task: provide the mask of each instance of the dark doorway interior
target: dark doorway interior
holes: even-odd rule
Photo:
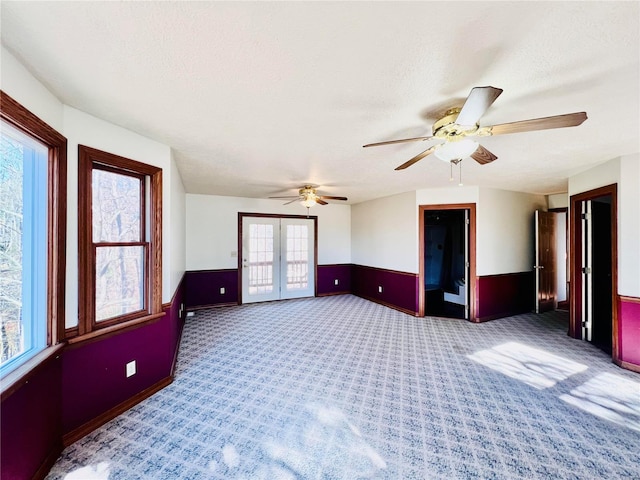
[[[606,195],[592,200],[592,289],[592,330],[591,343],[611,355],[612,349],[612,265],[611,250],[612,244],[611,221],[611,195]]]
[[[424,237],[425,305],[425,315],[465,319],[465,307],[468,301],[468,288],[466,274],[466,230],[465,209],[458,210],[428,210],[424,212]]]

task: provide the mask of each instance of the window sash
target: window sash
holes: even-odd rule
[[[13,301],[20,302],[16,308],[19,319],[6,319],[5,327],[14,327],[18,332],[19,339],[16,351],[0,365],[0,374],[10,371],[41,351],[47,346],[48,323],[47,314],[47,282],[48,200],[48,149],[46,145],[19,131],[2,121],[2,135],[21,147],[22,153],[20,161],[22,166],[20,186],[21,205],[22,211],[14,213],[21,216],[21,220],[17,228],[21,228],[20,237],[20,250],[14,253],[19,257],[20,267],[19,277],[21,282],[18,295]],[[11,347],[5,338],[6,346]],[[7,329],[2,333],[6,335]]]
[[[93,244],[94,255],[93,256],[93,263],[97,271],[98,263],[98,250],[112,248],[126,248],[137,247],[142,248],[141,263],[142,270],[141,277],[137,279],[139,282],[137,286],[141,290],[140,294],[141,308],[129,311],[125,313],[99,319],[98,316],[98,302],[97,298],[99,294],[98,283],[98,271],[94,276],[94,286],[93,290],[95,295],[93,328],[101,328],[109,326],[145,315],[149,314],[149,284],[148,280],[149,264],[149,255],[150,247],[149,242],[116,242],[112,243],[104,242]]]
[[[94,162],[92,166],[91,174],[92,180],[92,194],[93,192],[93,182],[94,178],[93,173],[96,171],[101,171],[124,176],[136,179],[139,183],[139,196],[138,207],[139,219],[138,223],[139,225],[137,239],[123,240],[124,241],[144,241],[147,235],[146,226],[146,220],[148,213],[146,210],[146,182],[145,176],[134,172],[108,166],[100,163]],[[102,243],[106,241],[95,237],[96,233],[93,228],[95,226],[93,223],[95,211],[94,201],[92,197],[92,238],[95,243]]]

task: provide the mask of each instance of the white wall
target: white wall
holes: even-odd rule
[[[600,187],[620,183],[620,159],[616,158],[596,166],[573,176],[568,179],[568,196],[571,197],[573,195],[595,189]]]
[[[24,106],[54,129],[61,133],[63,129],[63,118],[62,103],[37,80],[27,71],[24,67],[3,45],[0,49],[0,88],[15,100]]]
[[[549,209],[562,208],[568,208],[569,204],[569,197],[567,193],[556,194],[548,195],[547,200]]]
[[[612,184],[618,184],[618,294],[628,296],[640,297],[640,154],[636,153],[631,155],[616,158],[569,178],[569,196]]]
[[[618,228],[619,250],[618,275],[618,290],[620,295],[640,297],[640,153],[620,158],[620,181],[618,193]]]
[[[352,263],[413,273],[418,273],[418,210],[416,200],[416,192],[412,191],[397,195],[386,197],[357,204],[352,206],[352,221],[351,226],[352,248]]]
[[[534,213],[536,209],[547,210],[546,198],[542,195],[537,195],[496,189],[480,188],[479,205],[477,211],[477,237],[476,272],[478,276],[531,271],[534,265]]]
[[[306,209],[297,202],[284,206],[282,200],[261,199],[238,197],[186,194],[186,270],[226,269],[237,268],[238,233],[238,212],[296,215],[306,215]],[[351,263],[351,206],[332,203],[325,206],[315,206],[310,209],[310,215],[318,215],[318,264],[328,264]]]
[[[184,192],[178,171],[174,164],[169,147],[127,130],[104,121],[63,104],[36,79],[8,52],[2,47],[2,90],[66,137],[68,141],[67,155],[67,207],[66,304],[66,327],[72,327],[78,324],[78,246],[77,242],[78,206],[78,145],[81,144],[163,168],[163,302],[169,302],[184,269],[184,255],[179,252],[184,249],[184,209],[179,205],[184,203]]]
[[[186,198],[184,185],[172,153],[171,158],[170,170],[171,176],[170,180],[169,221],[168,225],[170,238],[168,252],[169,259],[162,259],[169,270],[169,292],[173,295],[178,286],[186,269]]]
[[[535,209],[547,210],[546,197],[539,195],[469,186],[435,189],[425,189],[379,199],[354,205],[352,209],[352,263],[415,273],[419,272],[419,250],[418,213],[420,205],[436,205],[476,203],[476,274],[480,276],[529,271],[533,270],[534,248],[533,219]]]
[[[473,186],[465,186],[461,187],[454,187],[431,189],[423,189],[416,191],[416,200],[418,205],[433,205],[452,204],[473,203],[477,204],[479,201],[479,187]]]

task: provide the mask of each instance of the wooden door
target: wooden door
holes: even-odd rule
[[[536,313],[539,313],[555,309],[557,301],[556,286],[556,259],[555,238],[556,234],[555,230],[556,214],[552,212],[547,212],[536,210],[535,215],[535,256],[536,263],[534,267],[536,280]]]

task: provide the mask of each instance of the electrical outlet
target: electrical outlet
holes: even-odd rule
[[[126,364],[126,376],[127,378],[132,376],[132,375],[136,374],[136,361],[134,360]]]
[[[225,294],[225,287],[220,287],[220,294]]]
[[[335,279],[334,281],[334,285],[337,285],[335,286],[339,285],[339,279]]]
[[[383,288],[382,286],[378,286],[378,293],[382,293],[383,292]]]

